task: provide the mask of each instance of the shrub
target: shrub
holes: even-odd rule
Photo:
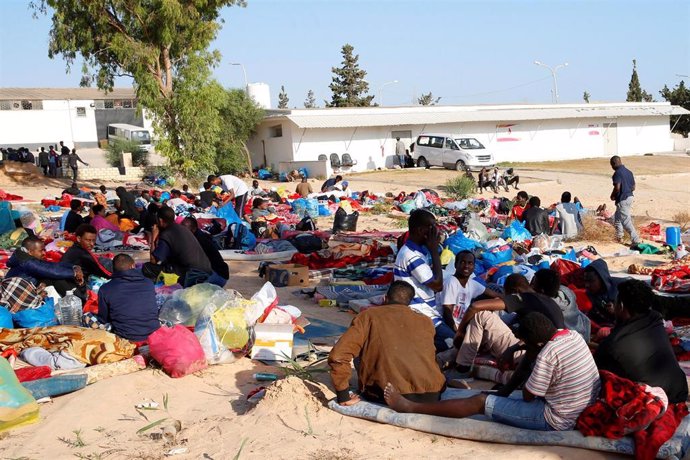
[[[109,144],[106,153],[107,162],[113,167],[120,167],[120,156],[122,152],[132,152],[132,158],[133,166],[148,166],[149,163],[148,158],[149,153],[145,150],[137,143],[133,141],[116,140],[111,144]]]
[[[690,226],[690,213],[687,211],[681,211],[676,213],[672,217],[672,221],[680,226],[682,232],[685,232]]]
[[[459,175],[446,181],[444,188],[447,195],[456,200],[461,200],[470,197],[474,193],[476,185],[475,182],[471,179],[462,175]]]

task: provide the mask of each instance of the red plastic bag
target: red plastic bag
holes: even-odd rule
[[[555,260],[551,265],[550,268],[560,274],[561,278],[561,284],[569,286],[569,285],[573,285],[579,288],[584,288],[584,269],[577,263],[563,258]]]
[[[159,363],[167,374],[174,378],[178,378],[198,371],[204,369],[208,366],[203,350],[195,334],[183,326],[176,325],[171,328],[163,326],[149,336],[148,341],[150,354],[153,359]]]

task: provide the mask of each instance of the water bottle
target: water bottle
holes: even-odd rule
[[[72,293],[75,291],[73,290],[67,292],[65,296],[59,301],[58,306],[59,314],[56,315],[61,325],[81,326],[82,308],[82,303],[80,299]]]

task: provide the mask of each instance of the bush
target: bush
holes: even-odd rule
[[[462,175],[459,175],[446,181],[444,188],[447,195],[456,200],[460,200],[468,198],[474,193],[476,184],[473,180]]]
[[[137,167],[140,166],[148,166],[149,163],[148,158],[149,153],[145,150],[137,143],[133,141],[116,140],[111,144],[109,144],[106,154],[107,162],[113,167],[120,167],[120,156],[122,152],[132,152],[132,158],[133,166]]]
[[[690,213],[687,211],[680,211],[672,216],[672,221],[680,226],[682,232],[685,232],[690,226]]]

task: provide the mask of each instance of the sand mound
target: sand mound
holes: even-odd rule
[[[255,410],[258,413],[268,414],[269,413],[275,413],[278,409],[283,412],[292,408],[301,414],[306,408],[311,412],[317,412],[326,407],[327,401],[335,395],[323,384],[303,380],[297,377],[291,376],[276,382],[267,389],[265,397],[260,401]]]
[[[27,163],[12,161],[4,161],[0,167],[0,184],[5,185],[15,185],[19,183],[36,183],[36,181],[42,181],[45,177],[40,169],[32,163]]]

